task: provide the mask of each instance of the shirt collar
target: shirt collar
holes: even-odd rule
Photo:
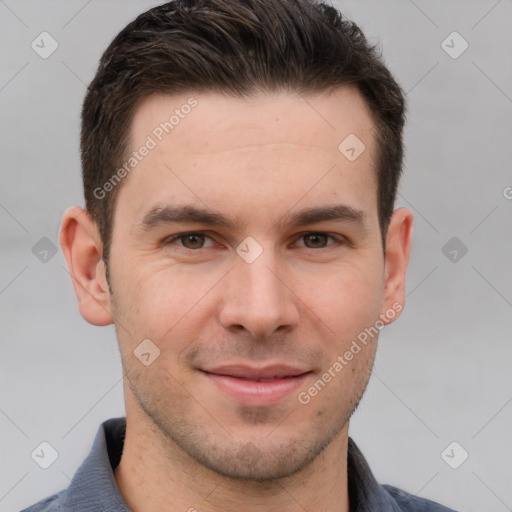
[[[114,474],[114,469],[119,463],[123,449],[126,427],[126,417],[108,419],[100,425],[95,438],[90,452],[76,472],[65,494],[64,509],[73,512],[131,512],[118,489]]]
[[[348,488],[350,504],[350,512],[368,512],[372,511],[387,512],[401,512],[402,510],[395,501],[376,480],[369,467],[363,455],[353,440],[349,437],[348,442],[347,461]]]

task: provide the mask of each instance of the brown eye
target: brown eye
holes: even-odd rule
[[[331,236],[321,233],[311,233],[303,236],[303,240],[305,241],[305,245],[309,248],[322,248],[326,247],[328,238]]]
[[[180,233],[164,240],[163,245],[170,249],[175,249],[179,250],[186,249],[189,253],[194,252],[204,249],[213,248],[215,245],[214,240],[206,234],[202,232],[183,232],[185,233]]]
[[[201,234],[197,234],[191,233],[193,234],[188,234],[180,236],[180,240],[182,241],[183,246],[189,249],[201,249],[204,243],[205,235]]]

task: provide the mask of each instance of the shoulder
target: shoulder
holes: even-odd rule
[[[446,507],[436,502],[427,499],[412,495],[398,488],[388,485],[382,485],[382,487],[394,500],[402,512],[457,512],[452,509]]]

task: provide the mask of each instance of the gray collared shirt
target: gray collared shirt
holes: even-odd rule
[[[90,453],[76,472],[69,487],[23,510],[22,512],[132,512],[125,502],[117,486],[114,475],[114,469],[119,464],[123,450],[126,427],[126,417],[108,419],[100,425]],[[378,485],[365,459],[353,440],[349,437],[348,450],[348,487],[351,512],[456,512],[437,503],[411,495],[399,489],[386,485]]]

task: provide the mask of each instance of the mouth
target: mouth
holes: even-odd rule
[[[264,406],[275,404],[298,389],[313,371],[286,365],[276,365],[259,368],[240,365],[219,367],[208,369],[201,369],[201,373],[223,393],[235,398],[241,405]]]

